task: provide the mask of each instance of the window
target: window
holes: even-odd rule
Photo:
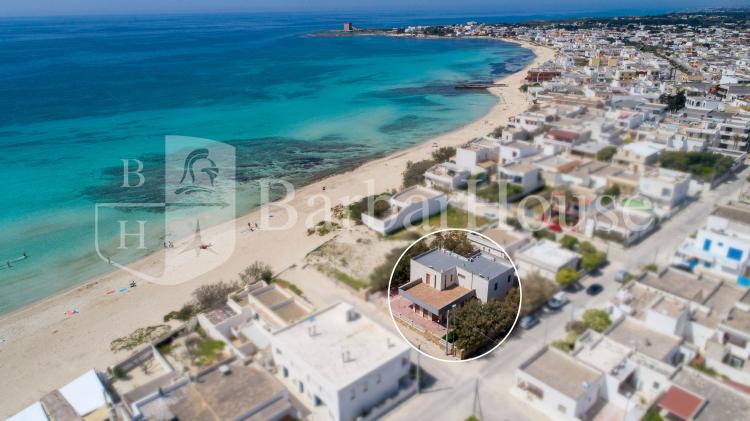
[[[356,391],[354,387],[351,389],[350,400],[354,400],[356,396]]]
[[[658,382],[653,382],[652,388],[655,389],[659,389],[660,385]]]
[[[428,274],[430,273],[426,274],[425,279],[425,283],[429,284],[430,282],[430,274]]]
[[[376,384],[380,384],[382,379],[382,377],[380,373],[377,373],[376,382]]]
[[[711,247],[711,241],[710,239],[706,239],[704,240],[703,249],[705,251],[709,251]]]
[[[669,197],[671,193],[671,190],[668,188],[663,188],[661,193],[662,197]]]
[[[363,387],[363,391],[365,394],[368,390],[368,383],[369,382],[365,381]]]
[[[285,367],[283,367],[283,377],[286,378],[289,376],[289,372],[287,368]]]
[[[567,410],[565,406],[560,404],[561,405],[558,405],[557,409],[562,413],[566,413],[567,411]]]
[[[494,284],[494,289],[496,292],[498,288],[498,284],[496,281]]]
[[[742,368],[744,364],[744,360],[741,358],[730,354],[727,358],[727,364],[736,369],[742,369]]]
[[[740,261],[742,258],[743,253],[742,250],[731,247],[729,247],[728,250],[727,254],[727,258],[738,261]]]

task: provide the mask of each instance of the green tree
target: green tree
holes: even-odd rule
[[[237,289],[237,285],[234,283],[228,283],[221,281],[216,283],[204,285],[197,288],[193,291],[193,296],[200,312],[210,311],[220,307],[226,303],[228,295]]]
[[[582,317],[582,321],[587,327],[598,332],[602,332],[608,328],[612,323],[610,318],[606,311],[599,309],[587,309],[584,313]]]
[[[422,160],[424,161],[413,162],[411,161],[407,162],[407,167],[403,174],[403,187],[406,188],[415,185],[422,184],[424,180],[424,175],[427,170],[433,166],[436,162],[432,160]]]
[[[556,274],[555,278],[558,283],[564,287],[570,285],[579,280],[580,275],[576,270],[568,267],[562,269]]]
[[[507,335],[516,319],[520,298],[519,288],[513,288],[508,293],[503,301],[494,300],[483,303],[478,300],[473,300],[451,311],[450,320],[451,332],[455,337],[454,345],[462,349],[474,349],[483,345],[490,341],[495,341]]]
[[[432,156],[435,163],[441,163],[449,161],[451,157],[453,157],[456,153],[456,148],[452,147],[442,147],[432,152]]]
[[[581,261],[581,267],[588,272],[594,271],[604,265],[607,259],[606,253],[598,251],[595,252],[583,254]]]
[[[273,275],[271,267],[263,262],[256,261],[239,273],[239,277],[241,282],[246,285],[249,285],[262,280],[268,282],[272,281]]]
[[[596,156],[597,160],[602,161],[610,161],[613,157],[615,154],[617,149],[615,146],[609,145],[597,152]]]
[[[569,250],[574,250],[576,246],[578,243],[578,239],[575,237],[565,234],[560,240],[560,242],[561,246]]]
[[[468,256],[476,252],[476,250],[472,243],[468,240],[467,233],[463,231],[449,231],[445,232],[441,232],[434,235],[430,244],[430,248],[442,248],[463,256]]]
[[[578,252],[582,254],[587,254],[596,252],[597,250],[590,241],[582,241],[578,246]]]

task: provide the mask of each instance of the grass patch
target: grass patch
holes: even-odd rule
[[[462,228],[479,227],[487,224],[491,222],[490,219],[480,216],[471,214],[463,210],[448,206],[444,213],[431,216],[425,223],[432,228],[443,228],[442,223],[443,217],[446,220],[447,228]],[[474,218],[473,225],[468,224],[472,218]]]
[[[367,288],[369,284],[350,275],[344,272],[338,270],[334,268],[327,268],[326,272],[330,276],[339,281],[347,285],[356,290]]]
[[[277,278],[276,278],[272,281],[282,287],[287,289],[299,296],[303,296],[303,293],[301,289],[294,284],[290,282],[283,279]]]
[[[112,341],[109,348],[114,352],[123,351],[129,351],[142,344],[151,342],[166,334],[170,331],[170,326],[161,324],[163,325],[150,326],[143,328],[138,328],[129,335],[118,338]]]
[[[573,351],[576,341],[579,335],[575,332],[571,332],[563,339],[557,340],[552,342],[551,345],[556,348],[564,352],[569,353]]]

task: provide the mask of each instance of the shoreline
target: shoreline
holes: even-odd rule
[[[330,236],[307,235],[305,221],[323,220],[322,208],[327,211],[330,206],[321,206],[320,200],[311,207],[310,201],[325,195],[332,205],[349,202],[353,197],[372,194],[366,190],[371,185],[375,193],[399,187],[405,162],[425,159],[431,154],[434,141],[440,146],[458,146],[507,122],[507,118],[524,110],[528,104],[524,94],[518,89],[528,69],[552,58],[555,54],[551,49],[511,39],[499,39],[531,50],[536,55],[524,68],[494,81],[506,83],[508,87],[494,87],[487,90],[498,98],[497,103],[482,117],[456,129],[415,145],[363,163],[351,169],[313,180],[279,202],[270,203],[253,209],[247,213],[202,231],[203,238],[220,246],[222,235],[235,234],[235,240],[230,259],[217,268],[186,282],[175,281],[175,285],[159,285],[141,281],[136,288],[121,294],[107,295],[103,291],[121,288],[135,276],[123,270],[114,270],[0,316],[0,356],[0,373],[6,380],[0,390],[6,398],[0,409],[0,416],[8,416],[30,404],[42,394],[60,386],[88,368],[102,369],[123,356],[109,351],[110,340],[130,333],[136,328],[162,323],[162,315],[180,307],[191,298],[190,294],[197,286],[212,282],[234,280],[242,268],[257,260],[270,264],[277,273],[302,259],[311,251],[328,240]],[[247,233],[247,221],[260,222],[260,217],[270,209],[279,207],[281,203],[293,207],[299,216],[296,224],[282,232],[266,230]],[[126,266],[144,272],[159,266],[168,250],[158,250]],[[188,279],[190,271],[199,271],[206,262],[189,256],[181,259],[179,269]],[[67,309],[78,309],[79,313],[69,317],[64,316]]]

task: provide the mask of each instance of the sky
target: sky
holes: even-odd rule
[[[652,10],[656,11],[683,10],[691,8],[729,6],[750,6],[750,0],[636,0],[609,2],[598,0],[537,0],[526,2],[515,0],[308,0],[0,0],[0,16],[92,15],[105,14],[197,13],[248,12],[341,12],[351,11],[404,12],[426,11],[437,12],[499,14],[522,14],[526,15],[571,12],[602,12],[613,10],[620,12],[630,10],[641,12]]]

